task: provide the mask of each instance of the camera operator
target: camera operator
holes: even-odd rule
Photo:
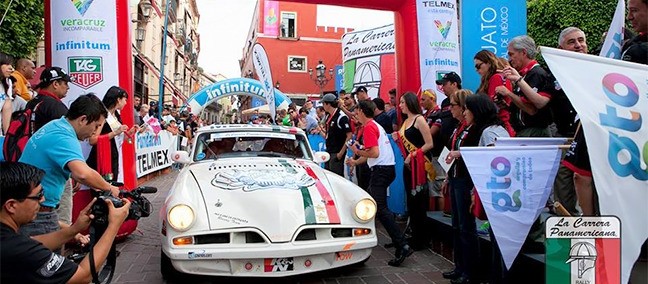
[[[18,233],[20,226],[31,222],[36,216],[44,197],[41,182],[45,172],[31,165],[20,163],[0,162],[0,201],[2,205],[0,212],[0,268],[2,272],[0,276],[0,283],[88,283],[92,280],[89,257],[87,255],[79,265],[52,251],[71,239],[77,234],[89,226],[93,217],[90,210],[95,200],[82,210],[76,222],[69,227],[47,234],[35,236],[31,238]],[[119,228],[129,214],[130,202],[123,198],[124,206],[116,209],[110,201],[106,201],[109,212],[109,223],[104,233],[94,246],[95,269],[99,270],[108,254]]]

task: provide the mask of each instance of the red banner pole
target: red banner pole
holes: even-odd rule
[[[117,44],[118,44],[119,84],[129,94],[127,104],[121,111],[122,120],[125,125],[132,126],[134,123],[134,109],[133,102],[134,98],[133,91],[133,73],[132,69],[133,64],[131,34],[131,21],[129,11],[129,0],[117,0],[116,4]],[[131,189],[137,187],[137,182],[135,158],[135,146],[136,140],[134,135],[133,139],[126,139],[122,146],[124,181],[125,188]]]

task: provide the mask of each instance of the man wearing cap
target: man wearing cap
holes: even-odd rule
[[[367,92],[367,88],[363,86],[359,86],[356,90],[356,97],[358,101],[370,100],[370,98]]]
[[[454,72],[446,73],[441,79],[436,80],[436,84],[441,87],[446,97],[441,104],[441,112],[431,126],[431,133],[433,138],[434,144],[432,151],[433,157],[438,157],[452,134],[457,125],[458,121],[453,117],[450,111],[450,106],[449,97],[456,93],[458,91],[462,89],[462,81],[459,75]]]
[[[36,131],[49,122],[60,118],[66,114],[68,110],[67,106],[60,100],[67,95],[69,88],[68,83],[72,81],[68,74],[62,69],[58,67],[51,67],[46,69],[41,73],[40,82],[37,86],[38,92],[36,99],[30,100],[27,105],[27,109],[33,109],[38,103],[42,102],[35,110],[34,132]]]
[[[326,169],[344,177],[344,159],[347,148],[346,143],[352,138],[352,134],[349,119],[338,107],[338,100],[334,94],[326,94],[322,99],[324,110],[329,114],[325,124],[326,136],[326,144],[327,152],[330,153],[330,159],[326,165]]]

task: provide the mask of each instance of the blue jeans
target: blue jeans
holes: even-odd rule
[[[369,194],[373,197],[377,205],[377,218],[386,230],[392,240],[393,243],[397,249],[402,249],[406,244],[403,233],[395,222],[394,214],[389,209],[387,205],[387,188],[392,183],[395,178],[395,166],[372,166],[368,190]]]
[[[473,278],[475,275],[475,270],[478,251],[478,241],[476,233],[476,227],[475,218],[470,210],[471,198],[471,191],[474,185],[469,177],[455,178],[450,177],[449,181],[452,209],[453,242],[455,267],[457,271],[462,273],[462,275],[468,278]]]
[[[45,234],[59,230],[60,230],[59,219],[58,214],[54,211],[50,212],[38,212],[36,219],[29,223],[21,226],[19,229],[20,233],[26,236],[33,236]]]

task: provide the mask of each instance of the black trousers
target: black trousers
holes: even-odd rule
[[[371,196],[373,197],[377,204],[377,218],[386,230],[392,240],[392,242],[397,249],[401,249],[407,244],[404,238],[403,233],[395,222],[395,218],[393,212],[390,211],[387,205],[387,188],[395,180],[395,166],[374,166],[370,168],[371,172],[368,191]]]
[[[414,247],[420,248],[425,247],[428,245],[431,239],[431,234],[429,226],[426,226],[427,218],[427,212],[429,209],[429,191],[427,187],[421,190],[414,195],[412,195],[412,171],[407,167],[403,167],[403,176],[407,200],[407,210],[409,217],[412,236],[409,243]]]

